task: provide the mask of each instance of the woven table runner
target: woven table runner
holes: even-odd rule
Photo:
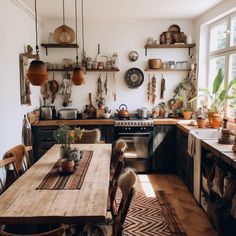
[[[37,189],[58,190],[68,190],[79,189],[81,188],[88,168],[93,154],[93,151],[84,150],[82,156],[82,157],[79,163],[76,167],[77,169],[73,174],[69,175],[66,176],[61,174],[58,170],[60,167],[60,160],[57,161],[53,167],[45,177],[43,180],[37,188]]]

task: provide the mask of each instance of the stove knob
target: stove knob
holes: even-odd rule
[[[130,126],[128,129],[131,130]]]

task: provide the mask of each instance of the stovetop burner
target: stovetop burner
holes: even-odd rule
[[[123,127],[127,126],[132,127],[142,127],[153,126],[153,119],[151,118],[144,118],[146,119],[139,118],[135,116],[134,117],[122,118],[115,118],[115,126]]]

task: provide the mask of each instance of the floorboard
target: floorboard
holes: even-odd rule
[[[176,212],[188,236],[217,236],[217,233],[215,229],[208,219],[204,212],[198,205],[186,186],[178,176],[173,174],[148,174],[144,181],[148,182],[149,181],[151,185],[154,190],[162,190],[166,192],[166,193],[170,195],[170,200],[176,210]]]

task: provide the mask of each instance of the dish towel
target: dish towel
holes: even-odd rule
[[[196,139],[197,139],[194,132],[192,131],[190,131],[188,135],[188,145],[187,149],[188,153],[191,157],[195,157],[194,156],[196,152]]]
[[[193,179],[193,194],[198,203],[199,201],[200,203],[200,182],[201,176],[200,178],[201,172],[200,174],[201,164],[201,139],[197,138],[195,134],[194,130],[193,130],[189,132],[188,139],[188,153],[192,158],[193,156],[193,170],[194,174]]]

